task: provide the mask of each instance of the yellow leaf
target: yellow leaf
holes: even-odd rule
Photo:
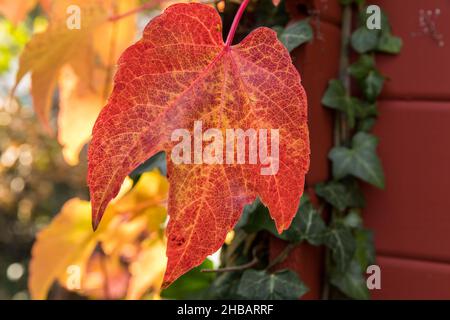
[[[91,39],[92,30],[97,26],[107,21],[107,15],[101,7],[89,5],[87,0],[77,0],[72,3],[80,6],[85,14],[82,15],[81,24],[81,29],[68,29],[63,14],[60,10],[65,10],[69,4],[69,0],[61,0],[58,4],[59,11],[52,7],[50,15],[50,23],[46,31],[42,33],[35,34],[25,48],[20,57],[19,64],[19,68],[16,78],[16,86],[27,72],[32,72],[32,78],[31,91],[36,114],[50,132],[49,118],[49,114],[51,107],[51,100],[60,68],[76,55],[80,49],[88,45]]]
[[[161,199],[166,197],[168,192],[169,185],[167,179],[160,174],[158,170],[153,171],[141,176],[139,180],[134,189],[135,194],[138,201],[142,201],[144,199],[152,198]]]
[[[165,243],[161,230],[167,214],[166,209],[161,203],[167,196],[168,186],[167,179],[155,170],[144,174],[131,191],[131,178],[125,181],[116,199],[108,207],[96,233],[92,232],[90,215],[91,211],[90,203],[76,198],[68,201],[50,224],[39,233],[33,246],[30,266],[29,287],[32,299],[45,299],[53,283],[58,280],[61,286],[69,290],[75,290],[82,294],[96,299],[129,297],[133,299],[140,297],[151,288],[157,295],[165,266]],[[80,276],[78,289],[73,284],[73,267]]]
[[[118,211],[139,211],[150,206],[165,204],[167,197],[169,185],[167,179],[160,174],[158,170],[154,170],[141,176],[138,182],[130,192],[124,195],[122,199],[115,204]]]
[[[55,217],[50,225],[39,233],[32,250],[32,258],[30,264],[29,289],[33,299],[45,299],[52,284],[59,276],[67,273],[67,268],[73,264],[77,264],[76,261],[87,259],[91,254],[95,247],[95,236],[90,226],[91,224],[90,217],[91,207],[89,202],[75,198],[68,201],[63,207],[60,213]]]
[[[83,82],[76,74],[71,66],[64,66],[61,71],[59,79],[60,93],[60,109],[58,117],[58,139],[63,147],[63,155],[67,163],[75,166],[78,162],[78,156],[82,148],[89,140],[92,128],[104,102],[103,97],[97,93],[99,92],[85,87],[90,83]],[[98,83],[104,80],[100,78]]]
[[[127,295],[127,299],[135,300],[140,298],[150,289],[154,292],[159,290],[161,286],[167,260],[165,253],[166,247],[165,242],[159,238],[149,240],[143,244],[143,248],[135,261],[131,263],[130,267],[131,277]]]
[[[114,204],[114,212],[116,212],[113,217],[108,217],[107,229],[102,232],[99,238],[102,243],[102,247],[106,254],[112,255],[114,254],[129,257],[138,251],[140,245],[139,239],[146,235],[150,236],[160,230],[167,216],[167,211],[162,202],[167,198],[168,190],[168,184],[167,179],[156,170],[143,174],[135,186],[120,199],[117,199]]]
[[[59,86],[61,94],[60,101],[60,112],[58,118],[58,140],[63,147],[63,156],[69,164],[74,165],[78,164],[78,156],[81,149],[90,139],[92,128],[99,113],[111,91],[112,79],[115,72],[115,65],[121,53],[133,42],[136,32],[136,26],[135,19],[131,16],[118,21],[105,23],[97,26],[93,31],[91,43],[77,54],[75,58],[68,63],[72,66],[72,75],[63,74],[60,78]],[[131,11],[137,4],[135,0],[105,0],[104,6],[115,14]],[[64,79],[65,75],[69,79]]]
[[[74,165],[78,163],[78,155],[82,147],[89,139],[93,125],[110,92],[112,80],[115,70],[115,64],[121,52],[133,42],[136,30],[135,20],[132,16],[112,22],[108,18],[112,15],[123,13],[131,10],[137,6],[137,0],[103,0],[99,1],[83,0],[53,0],[48,7],[50,24],[44,32],[34,35],[21,54],[19,65],[19,70],[16,77],[16,87],[26,73],[31,72],[31,91],[35,112],[49,133],[53,131],[49,121],[53,94],[57,85],[60,90],[60,111],[58,115],[58,140],[63,147],[63,155],[68,163]],[[80,6],[81,29],[69,29],[66,24],[67,15],[67,8],[70,4]]]

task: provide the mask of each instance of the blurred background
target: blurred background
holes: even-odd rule
[[[9,104],[8,98],[13,87],[18,66],[18,55],[34,32],[45,30],[47,22],[40,8],[36,7],[25,15],[23,21],[15,21],[4,17],[0,18],[0,119],[1,171],[0,207],[0,299],[25,299],[29,297],[27,288],[28,268],[32,246],[37,232],[49,223],[54,215],[58,212],[65,201],[74,196],[87,197],[87,191],[85,185],[86,165],[70,166],[64,161],[59,144],[53,137],[48,136],[36,119],[32,106],[31,97],[29,92],[30,80],[26,79],[17,93],[18,99]]]
[[[54,17],[44,1],[11,1],[0,1],[0,159],[0,299],[27,299],[31,297],[28,289],[29,267],[32,246],[37,233],[48,225],[69,199],[78,198],[88,200],[86,149],[81,150],[80,161],[75,163],[63,155],[63,148],[58,140],[57,131],[48,132],[39,120],[33,108],[33,102],[30,89],[31,79],[29,74],[23,79],[16,90],[14,100],[10,100],[11,91],[14,86],[19,66],[19,55],[33,35],[45,31],[49,26],[49,18]],[[137,34],[129,36],[128,45],[132,44],[149,19],[163,9],[156,2],[153,9],[139,15],[139,20],[132,18],[136,25],[130,26],[131,32]],[[49,120],[55,125],[59,108],[61,91],[56,89],[52,99]],[[130,8],[136,7],[140,4],[135,1]],[[59,246],[58,239],[54,238],[55,246]],[[54,270],[50,267],[46,272],[50,273]],[[92,107],[99,109],[99,104]]]

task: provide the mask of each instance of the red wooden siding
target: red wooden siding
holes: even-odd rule
[[[399,56],[378,55],[377,60],[383,74],[389,77],[379,103],[380,116],[374,131],[380,139],[379,152],[386,172],[386,190],[380,190],[364,185],[368,205],[364,213],[365,224],[375,231],[377,262],[381,268],[381,290],[372,290],[373,299],[450,299],[450,27],[450,0],[373,0],[369,4],[378,4],[388,15],[394,33],[403,39],[403,50]],[[311,169],[307,179],[309,190],[316,183],[327,179],[330,171],[327,155],[332,143],[332,122],[331,113],[319,104],[329,79],[336,77],[338,72],[340,33],[339,29],[340,9],[336,0],[288,0],[286,6],[295,19],[302,17],[305,7],[319,11],[319,19],[312,19],[317,33],[319,29],[321,37],[294,52],[294,61],[302,75],[303,82],[308,94],[311,141]],[[296,270],[311,289],[305,299],[320,299],[323,259],[321,250],[305,245],[296,249],[282,266]],[[443,46],[433,35],[425,33],[420,23],[420,16],[429,12],[436,28],[434,36],[442,36]],[[275,257],[285,245],[282,241],[274,239],[272,243],[271,258]]]
[[[379,105],[380,117],[374,132],[380,137],[379,151],[386,173],[386,190],[380,191],[370,187],[365,187],[368,203],[365,213],[366,224],[374,230],[378,261],[382,275],[382,289],[372,291],[374,299],[410,298],[415,299],[450,299],[450,94],[450,2],[446,0],[395,0],[380,0],[372,2],[380,5],[387,13],[393,27],[394,33],[402,37],[404,44],[401,54],[395,57],[383,56],[378,59],[382,72],[390,78],[383,94],[383,100]],[[422,11],[426,14],[431,11],[437,34],[443,34],[444,47],[429,35],[416,35],[422,31],[418,21]]]
[[[449,297],[450,269],[450,265],[446,263],[431,262],[420,260],[391,257],[387,257],[380,255],[377,262],[382,270],[381,290],[372,290],[372,299],[441,299]]]

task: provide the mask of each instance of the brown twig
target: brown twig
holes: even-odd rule
[[[339,66],[339,78],[345,87],[346,95],[351,96],[351,86],[350,77],[348,72],[349,62],[349,57],[352,22],[352,9],[351,5],[345,5],[343,9],[341,31],[341,48]],[[341,146],[349,137],[350,133],[346,116],[340,112],[338,112],[335,117],[334,132],[334,146]],[[325,250],[325,274],[329,274],[331,255],[330,249],[326,247]],[[330,286],[329,281],[325,281],[323,286],[322,295],[322,300],[328,300],[330,295]],[[331,214],[331,219],[339,214],[334,208]]]
[[[103,275],[104,281],[103,285],[103,289],[106,301],[111,299],[110,293],[109,280],[107,265],[106,262],[106,256],[102,249],[101,249],[99,255],[100,253],[100,265],[101,271]]]
[[[227,272],[240,271],[244,270],[249,269],[255,266],[259,263],[258,252],[260,248],[260,246],[258,245],[254,247],[252,251],[253,259],[249,262],[242,265],[226,267],[217,269],[202,269],[201,272],[212,273],[210,272],[220,273]]]
[[[340,55],[339,76],[340,79],[344,85],[347,96],[351,94],[350,78],[348,73],[349,61],[349,47],[351,36],[352,14],[352,10],[350,5],[346,5],[343,10],[342,24],[341,35],[341,51]],[[348,123],[345,115],[341,113],[339,114],[340,120],[340,124],[339,145],[345,142],[348,138],[349,134]]]
[[[103,100],[106,101],[109,95],[110,91],[110,84],[113,76],[114,62],[116,48],[116,44],[117,30],[118,26],[116,22],[116,20],[112,20],[112,25],[111,36],[110,40],[109,45],[108,59],[106,69],[105,84],[103,90]],[[117,12],[117,5],[115,5],[114,8],[114,13],[116,16]]]
[[[212,272],[216,273],[231,272],[236,271],[240,271],[252,268],[252,267],[256,266],[259,261],[258,257],[255,256],[251,261],[245,264],[236,266],[227,267],[216,269],[202,269],[201,272],[208,273],[212,273]]]

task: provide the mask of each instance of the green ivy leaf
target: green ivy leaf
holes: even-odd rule
[[[277,37],[280,39],[281,34],[283,33],[284,29],[283,27],[279,25],[274,25],[276,26],[272,26],[271,29],[275,31],[277,33]]]
[[[330,282],[348,296],[355,299],[369,299],[370,295],[367,286],[364,274],[368,266],[375,263],[375,251],[373,239],[373,233],[367,229],[363,229],[360,222],[355,223],[356,228],[354,232],[356,244],[356,248],[354,256],[350,263],[348,268],[344,271],[337,268],[332,268],[330,275]],[[356,215],[360,217],[355,212],[353,218],[348,219],[350,215],[345,216],[345,220],[351,220],[356,219]]]
[[[402,42],[401,38],[392,35],[391,26],[385,13],[382,11],[381,20],[381,30],[368,30],[365,24],[367,17],[366,10],[363,10],[360,18],[360,27],[351,35],[351,42],[353,49],[359,53],[365,53],[371,51],[376,51],[393,54],[396,54],[400,52],[402,46]]]
[[[342,219],[342,223],[346,226],[353,229],[362,228],[363,222],[362,224],[362,219],[358,209],[351,209],[347,215]]]
[[[206,259],[201,265],[191,270],[178,279],[168,288],[162,291],[161,295],[163,298],[176,299],[201,299],[208,288],[215,278],[215,275],[212,273],[207,273],[201,272],[201,269],[213,269],[213,264],[211,260]]]
[[[284,240],[288,240],[288,235],[287,237],[288,229],[280,235],[277,231],[276,227],[273,221],[270,216],[268,208],[257,198],[252,204],[245,207],[244,208],[242,216],[236,227],[241,228],[248,233],[255,233],[262,230],[265,230],[271,233],[275,236]]]
[[[241,274],[238,272],[227,272],[219,275],[217,277],[211,285],[208,291],[207,299],[228,299],[226,300],[235,299],[243,299],[237,293],[241,277]]]
[[[251,269],[244,271],[238,289],[238,294],[246,299],[263,300],[279,300],[283,299],[296,300],[306,293],[308,289],[306,286],[293,271],[285,270],[280,271],[270,274],[263,270],[261,271]]]
[[[348,179],[340,182],[338,181],[332,181],[324,183],[320,183],[315,186],[315,190],[318,196],[322,198],[327,202],[340,211],[344,211],[347,207],[364,207],[365,203],[364,196],[358,187],[357,182],[352,179]]]
[[[331,150],[329,157],[332,161],[332,169],[334,178],[339,180],[348,175],[352,175],[380,188],[384,188],[384,176],[381,163],[376,153],[376,148],[379,140],[373,135],[363,132],[359,132],[352,139],[352,148],[340,147],[336,147]]]
[[[365,1],[366,0],[340,0],[341,5],[345,6],[346,5],[352,5],[350,4],[354,3],[358,5],[363,5]]]
[[[363,119],[375,116],[379,115],[378,114],[376,103],[371,103],[364,101],[358,100],[360,99],[355,98],[354,100],[354,104],[353,108],[354,108],[356,113],[356,117],[359,119]]]
[[[361,103],[358,98],[352,97],[347,95],[345,88],[341,80],[332,79],[334,80],[330,80],[328,87],[322,99],[322,104],[327,107],[338,110],[345,113],[349,122],[349,126],[353,128],[355,124],[355,120],[356,114]]]
[[[322,99],[322,104],[330,108],[340,110],[345,112],[344,102],[346,97],[346,92],[345,88],[343,84],[340,80],[332,79],[334,80],[330,80],[326,91]]]
[[[370,132],[375,124],[376,123],[376,119],[372,117],[368,117],[370,118],[361,119],[363,120],[359,121],[357,128],[357,131],[368,132]]]
[[[243,214],[241,219],[237,225],[237,228],[241,228],[248,233],[254,233],[262,230],[266,230],[275,236],[283,240],[295,243],[298,243],[305,240],[314,245],[319,245],[323,243],[326,230],[326,226],[320,214],[313,206],[306,195],[301,198],[301,203],[297,213],[292,222],[290,228],[279,234],[273,221],[270,217],[268,208],[257,199],[253,204],[244,208]]]
[[[378,43],[376,49],[381,52],[392,54],[396,54],[400,52],[402,46],[402,42],[401,38],[397,37],[392,34],[392,29],[388,18],[386,14],[382,12],[381,20],[381,24],[382,28]]]
[[[353,49],[359,53],[364,53],[375,50],[377,48],[380,34],[380,30],[374,29],[376,30],[370,30],[364,25],[354,31],[351,36],[351,42]]]
[[[367,286],[366,281],[361,268],[357,261],[352,260],[347,270],[343,272],[335,268],[332,269],[330,273],[330,282],[345,294],[353,299],[366,300],[370,299],[370,295]]]
[[[358,80],[362,80],[363,79],[368,75],[370,71],[375,70],[376,66],[374,58],[370,55],[365,54],[361,55],[359,59],[349,67],[349,73]]]
[[[326,244],[331,250],[333,259],[339,271],[342,272],[346,271],[354,255],[356,248],[356,243],[350,229],[345,226],[341,224],[338,224],[334,227],[329,229],[326,238]]]
[[[309,41],[313,38],[313,32],[312,28],[307,19],[301,20],[293,23],[287,26],[284,30],[280,31],[279,29],[275,28],[279,39],[285,46],[288,50],[290,52],[302,44]]]
[[[299,213],[297,213],[297,220],[293,222],[293,229],[297,230],[298,236],[301,240],[306,240],[311,244],[317,246],[323,244],[326,236],[327,228],[319,212],[313,207],[312,203],[308,201],[300,207]]]
[[[353,64],[349,67],[349,72],[357,81],[359,86],[362,90],[367,100],[371,101],[375,101],[381,92],[384,83],[385,77],[381,75],[379,71],[375,68],[375,62],[373,57],[369,55],[361,55],[358,61]]]
[[[381,36],[377,45],[377,49],[378,51],[387,53],[392,54],[398,54],[401,50],[403,43],[401,38],[394,36],[389,32],[382,32]]]
[[[384,83],[385,77],[382,75],[376,70],[371,70],[366,77],[362,82],[361,86],[363,90],[365,97],[370,101],[375,101],[376,99],[380,94],[382,90]]]
[[[373,232],[369,230],[363,228],[359,228],[355,230],[355,237],[357,246],[356,248],[355,257],[363,270],[366,270],[368,266],[374,264],[376,259],[376,256],[374,243]]]

